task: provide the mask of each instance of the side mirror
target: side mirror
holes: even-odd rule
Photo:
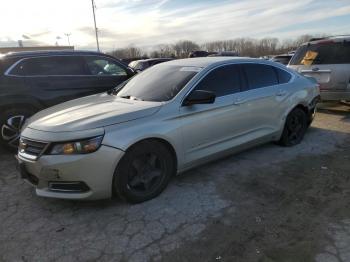
[[[188,106],[198,104],[211,104],[215,102],[215,100],[216,96],[214,92],[202,90],[195,90],[189,94],[186,98],[183,103],[183,106]]]

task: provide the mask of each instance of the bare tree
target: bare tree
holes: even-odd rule
[[[155,58],[160,57],[170,57],[183,58],[188,57],[189,53],[196,50],[202,50],[212,52],[232,51],[236,52],[241,56],[245,56],[256,57],[286,53],[296,49],[303,43],[308,41],[312,38],[317,37],[322,37],[322,35],[302,35],[294,39],[286,39],[281,41],[277,38],[269,38],[269,37],[261,39],[247,38],[238,38],[229,40],[208,42],[204,43],[200,46],[195,42],[188,40],[179,41],[174,44],[161,44],[154,47],[153,51],[150,52],[150,56]],[[131,46],[114,50],[111,54],[119,58],[132,58],[141,57],[142,53],[142,49],[141,49],[132,45]]]
[[[180,58],[184,58],[189,56],[190,52],[197,50],[199,50],[199,45],[196,43],[192,41],[186,40],[182,41],[178,41],[173,47],[173,48],[175,52],[175,56]]]
[[[139,48],[132,46],[128,46],[130,47],[115,49],[117,50],[112,51],[110,54],[116,57],[121,59],[130,58],[141,57],[142,55],[142,50]]]

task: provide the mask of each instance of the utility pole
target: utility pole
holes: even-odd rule
[[[64,34],[67,38],[68,42],[68,46],[70,46],[70,38],[69,38],[71,34],[72,33],[64,33]]]
[[[95,12],[96,6],[94,2],[94,0],[91,0],[93,13],[94,23],[95,31],[96,41],[97,47],[97,51],[100,52],[99,42],[98,37],[98,29],[96,25],[96,21]]]

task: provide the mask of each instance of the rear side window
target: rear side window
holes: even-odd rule
[[[249,90],[254,89],[262,88],[264,87],[276,85],[278,84],[278,77],[274,67],[273,67],[269,65],[257,64],[244,64],[243,66],[247,80],[248,88]]]
[[[89,70],[91,75],[107,75],[122,76],[126,76],[127,74],[126,70],[119,64],[118,63],[107,58],[91,56],[86,56],[85,59]]]
[[[51,57],[46,57],[32,58],[26,59],[19,63],[10,73],[14,75],[41,76],[45,76],[82,75],[86,75],[85,64],[81,57],[67,56],[49,56]]]
[[[292,59],[290,63],[292,65],[310,65],[333,64],[350,64],[350,42],[326,42],[324,43],[305,45],[301,46],[296,52]]]
[[[198,90],[203,90],[210,91],[215,93],[217,97],[223,96],[235,93],[240,92],[241,88],[240,81],[240,71],[238,65],[228,65],[213,70],[206,76],[202,79],[195,89]]]
[[[291,74],[283,70],[276,67],[274,68],[277,74],[278,78],[278,80],[279,84],[283,84],[289,82],[291,78]]]
[[[291,56],[277,56],[273,58],[272,61],[280,63],[286,65],[288,64],[291,58]]]

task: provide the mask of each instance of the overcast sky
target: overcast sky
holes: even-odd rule
[[[331,35],[350,33],[350,0],[287,0],[283,1],[279,0],[173,0],[95,0],[97,8],[96,14],[102,50],[106,51],[132,44],[143,47],[164,43],[172,43],[178,40],[191,40],[201,43],[208,41],[231,39],[239,37],[249,37],[258,38],[267,37],[292,38],[302,34],[327,34]],[[23,39],[24,45],[55,44],[56,40],[61,45],[67,45],[67,39],[64,33],[71,33],[71,43],[81,49],[95,49],[91,0],[0,0],[0,46],[15,46],[18,39]],[[57,40],[57,36],[62,38]]]

